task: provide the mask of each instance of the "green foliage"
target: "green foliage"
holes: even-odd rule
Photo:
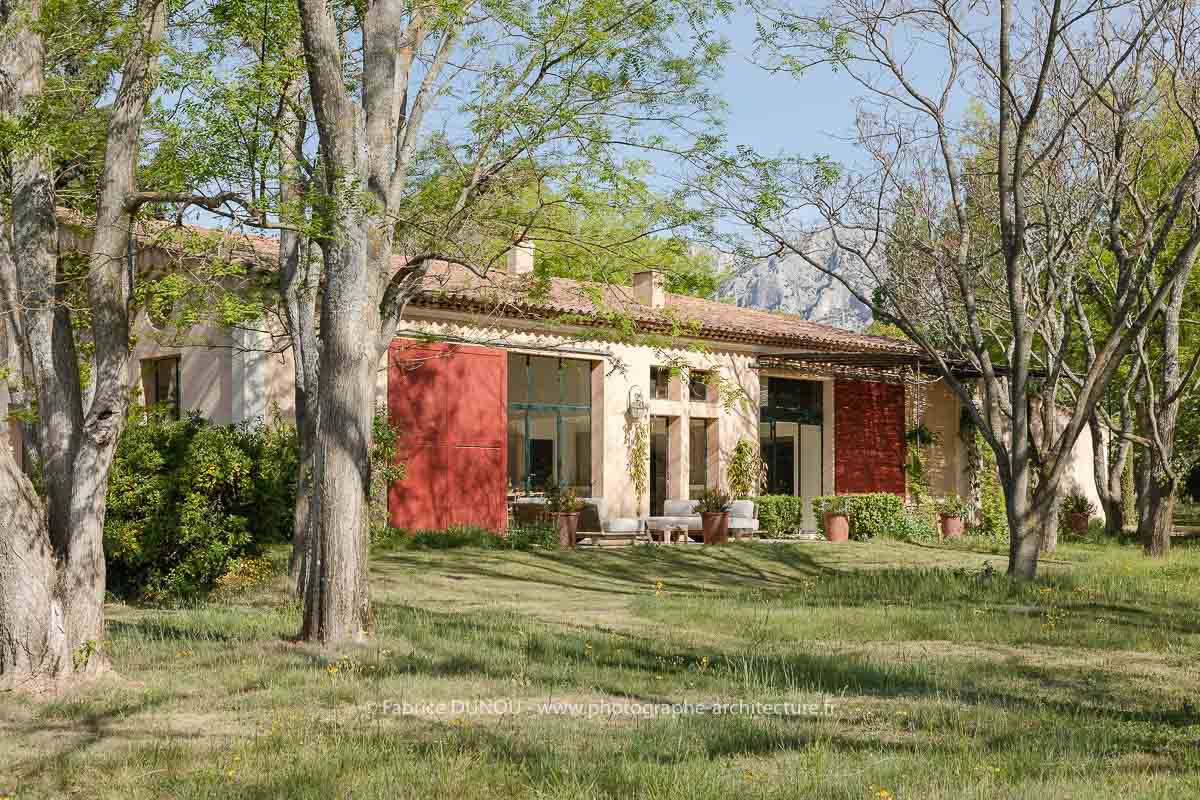
[[[824,517],[826,513],[844,513],[849,517],[852,538],[859,541],[867,541],[876,535],[890,535],[893,529],[905,516],[904,499],[892,493],[881,492],[861,494],[849,494],[815,497],[812,501],[812,508],[821,531],[824,532]]]
[[[924,544],[936,542],[940,538],[938,529],[928,515],[910,511],[906,511],[903,515],[893,521],[887,532],[888,537],[898,540]]]
[[[649,427],[645,420],[633,420],[626,426],[626,437],[629,448],[628,459],[629,472],[633,485],[637,506],[641,507],[642,499],[646,496],[648,489],[649,447]]]
[[[699,221],[698,212],[678,199],[653,193],[636,172],[631,172],[616,191],[599,192],[578,189],[543,209],[534,236],[542,227],[555,233],[537,242],[535,253],[535,272],[538,277],[564,277],[617,285],[631,285],[633,273],[653,268],[663,273],[666,291],[703,297],[713,297],[723,277],[713,253],[695,248],[685,238],[667,235],[646,236],[646,231],[676,229]],[[542,192],[528,204],[547,202]],[[564,237],[560,231],[571,231]]]
[[[294,428],[288,425],[212,426],[195,416],[176,422],[150,410],[136,408],[120,441],[109,476],[105,542],[109,590],[120,597],[137,601],[168,602],[188,599],[206,593],[244,557],[256,555],[264,544],[291,540],[297,460]]]
[[[776,538],[792,532],[801,526],[804,508],[804,502],[802,498],[789,495],[764,495],[755,498],[756,511],[761,535],[766,538]]]
[[[883,322],[874,318],[863,331],[867,334],[909,342],[910,338],[897,326],[893,323]]]
[[[713,489],[705,489],[696,500],[696,509],[697,513],[722,513],[728,511],[732,500],[729,494]]]
[[[928,455],[928,449],[941,443],[941,435],[929,429],[923,421],[919,424],[907,430],[905,435],[906,447],[906,456],[905,469],[910,490],[917,498],[928,495],[929,491],[928,480],[926,475]]]
[[[753,498],[766,484],[766,466],[761,457],[757,443],[742,437],[735,447],[727,471],[727,479],[730,493],[735,499]]]
[[[391,424],[386,406],[379,406],[372,421],[372,447],[370,455],[371,471],[369,525],[373,537],[376,531],[381,531],[388,526],[387,508],[389,487],[396,481],[404,479],[406,473],[404,464],[399,460],[398,446],[400,431],[399,426]]]
[[[228,597],[244,593],[261,587],[270,582],[279,572],[276,562],[267,555],[248,555],[230,560],[224,573],[217,580],[214,587],[214,594],[224,597]]]
[[[526,525],[509,528],[505,535],[500,538],[503,546],[508,549],[525,551],[538,548],[546,548],[553,549],[558,547],[558,532],[555,527],[546,525]]]
[[[537,548],[555,548],[558,542],[558,532],[553,526],[543,525],[513,526],[503,535],[477,526],[453,526],[444,530],[423,530],[412,532],[399,528],[389,527],[371,542],[373,549],[422,549],[445,550],[472,547],[486,549],[526,551]]]
[[[941,443],[942,438],[940,434],[929,429],[923,421],[917,425],[907,430],[905,436],[906,442],[923,447],[935,446]]]
[[[1077,489],[1062,499],[1061,510],[1064,514],[1086,514],[1090,516],[1096,512],[1096,506],[1089,498]]]
[[[955,496],[944,498],[936,503],[938,514],[966,519],[973,510],[972,504],[967,500],[955,494]]]
[[[545,493],[546,497],[546,510],[551,513],[575,513],[581,511],[584,504],[579,498],[574,488],[565,484],[552,483],[547,485]]]
[[[982,442],[982,434],[977,432],[976,438],[980,456],[980,465],[978,474],[979,488],[979,524],[968,529],[970,533],[980,535],[999,540],[1007,540],[1009,532],[1006,506],[995,455],[991,448]]]

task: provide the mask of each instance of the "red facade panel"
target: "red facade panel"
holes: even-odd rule
[[[834,389],[835,415],[835,486],[838,493],[890,492],[901,495],[906,493],[905,461],[905,398],[903,385],[878,382],[837,379]]]
[[[389,348],[388,373],[389,419],[399,429],[398,456],[406,466],[406,479],[394,483],[389,490],[389,520],[392,525],[412,530],[441,529],[458,524],[476,525],[498,531],[505,529],[507,516],[506,503],[507,356],[504,350],[448,343],[427,343],[396,339]]]

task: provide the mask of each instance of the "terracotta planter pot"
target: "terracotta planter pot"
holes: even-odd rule
[[[1072,533],[1080,535],[1087,533],[1090,518],[1088,514],[1084,512],[1076,512],[1068,515],[1068,526]]]
[[[727,544],[728,538],[729,524],[732,515],[728,512],[701,512],[703,538],[704,544],[717,545]]]
[[[830,512],[825,514],[825,531],[827,540],[831,542],[846,542],[849,538],[849,519],[846,514]]]
[[[559,548],[566,549],[574,548],[576,544],[576,535],[581,512],[570,512],[568,513],[556,513],[553,515],[557,518],[559,537]]]
[[[942,514],[940,517],[940,525],[943,538],[952,539],[962,538],[964,530],[964,521],[962,517]]]

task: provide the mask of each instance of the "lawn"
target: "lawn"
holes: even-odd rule
[[[0,698],[0,795],[113,797],[564,798],[997,798],[1181,797],[1200,790],[1200,673],[1200,548],[1181,548],[1164,563],[1151,564],[1134,548],[1066,546],[1031,586],[1010,583],[995,553],[878,541],[870,543],[736,544],[723,548],[640,547],[605,551],[547,552],[393,550],[372,559],[377,633],[369,644],[331,655],[291,642],[299,613],[282,577],[269,589],[187,610],[110,607],[111,676],[66,697],[35,702],[12,696]]]

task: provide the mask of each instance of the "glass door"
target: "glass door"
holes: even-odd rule
[[[668,441],[668,417],[656,416],[650,418],[650,514],[654,516],[663,514],[664,502],[667,497]]]

